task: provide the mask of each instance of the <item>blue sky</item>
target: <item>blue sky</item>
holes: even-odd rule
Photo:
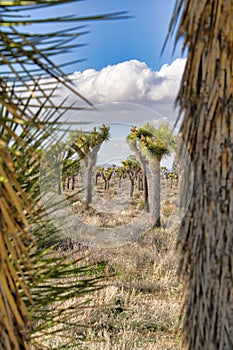
[[[161,49],[167,33],[168,27],[175,1],[173,0],[149,0],[145,1],[121,0],[90,0],[82,3],[81,8],[83,7],[83,13],[99,13],[112,12],[120,10],[128,10],[132,18],[124,20],[94,23],[90,24],[91,33],[86,38],[89,43],[88,47],[82,50],[84,54],[88,59],[82,67],[92,67],[98,70],[109,64],[113,64],[132,59],[138,59],[139,61],[146,62],[149,67],[153,69],[159,69],[163,63],[171,63],[175,58],[180,57],[180,49],[178,48],[172,58],[172,53],[174,42],[170,41],[162,57],[160,57]]]
[[[134,0],[86,0],[39,11],[36,16],[40,18],[74,14],[79,17],[126,11],[131,18],[119,20],[81,22],[90,33],[78,38],[77,43],[87,45],[74,49],[70,54],[55,58],[57,63],[64,63],[68,60],[85,59],[85,61],[65,68],[65,73],[69,74],[78,92],[87,98],[98,107],[96,112],[85,110],[81,112],[70,112],[68,122],[82,122],[89,121],[96,125],[100,125],[103,121],[107,124],[118,123],[112,128],[111,141],[103,147],[102,156],[103,162],[118,156],[124,159],[129,151],[125,142],[125,134],[122,130],[128,131],[131,125],[142,125],[146,120],[155,124],[160,120],[166,120],[172,123],[176,120],[178,111],[174,109],[174,102],[177,95],[180,81],[186,60],[181,57],[181,44],[179,43],[174,53],[174,37],[169,40],[164,52],[161,57],[161,50],[165,40],[174,6],[176,0],[148,0],[144,1]],[[50,25],[44,24],[42,31],[49,31],[64,29],[64,24],[59,24]],[[77,97],[69,93],[69,98],[67,102],[80,104]],[[66,92],[62,88],[58,96],[59,101],[65,97]],[[34,25],[30,30],[37,32],[39,27]],[[70,27],[78,23],[66,25]]]
[[[86,47],[78,48],[71,54],[58,58],[59,63],[65,61],[69,58],[72,60],[78,58],[86,59],[86,61],[72,66],[69,68],[69,72],[77,70],[82,71],[88,68],[92,68],[99,70],[107,65],[111,65],[128,60],[136,59],[146,63],[152,70],[157,70],[165,63],[170,63],[176,58],[181,56],[181,47],[179,44],[173,56],[174,39],[169,41],[162,57],[160,57],[161,49],[167,33],[170,20],[174,6],[176,0],[148,0],[144,1],[136,0],[87,0],[54,7],[44,10],[39,10],[36,17],[59,16],[73,14],[80,16],[84,16],[111,13],[121,11],[127,11],[131,18],[122,20],[89,22],[81,23],[86,25],[90,33],[79,38],[78,43],[86,44]],[[50,25],[49,30],[57,29],[62,26],[57,24],[55,25]],[[44,30],[48,30],[48,25],[44,23]],[[37,27],[32,25],[32,30]]]
[[[161,57],[161,50],[165,40],[176,0],[149,0],[145,1],[133,0],[86,0],[72,2],[62,6],[55,6],[37,11],[35,16],[39,18],[54,17],[72,15],[80,17],[113,13],[125,10],[131,17],[127,19],[102,21],[75,22],[70,24],[58,23],[50,25],[42,24],[42,30],[47,32],[81,24],[86,26],[83,30],[89,30],[88,34],[79,37],[76,42],[86,46],[74,48],[71,53],[56,58],[56,62],[64,63],[78,59],[85,59],[85,61],[64,68],[66,74],[70,75],[79,92],[95,104],[118,102],[127,102],[139,104],[154,109],[168,119],[174,121],[177,115],[174,111],[174,104],[185,62],[184,58],[180,60],[181,54],[181,43],[178,44],[174,54],[174,37],[169,40]],[[38,32],[38,26],[34,25],[29,29],[33,32]],[[75,96],[69,95],[70,102],[74,102]],[[62,96],[66,93],[62,90]]]

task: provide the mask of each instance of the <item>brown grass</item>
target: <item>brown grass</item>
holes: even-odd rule
[[[177,280],[176,275],[177,257],[174,251],[176,236],[167,233],[161,228],[148,233],[132,244],[112,249],[97,249],[83,248],[83,251],[90,253],[89,262],[101,261],[106,263],[105,271],[108,286],[97,292],[93,293],[89,307],[83,310],[73,321],[78,326],[71,331],[72,343],[64,349],[100,350],[105,349],[130,349],[134,350],[147,349],[158,349],[172,350],[179,349],[181,344],[180,334],[181,306],[181,286]],[[51,334],[46,340],[44,348],[55,349],[59,348],[60,338]],[[61,250],[60,254],[65,254]]]
[[[175,251],[176,237],[176,232],[170,232],[162,228],[149,231],[139,238],[136,242],[116,248],[100,249],[80,246],[73,247],[74,255],[89,253],[88,262],[103,262],[107,286],[89,296],[84,296],[83,300],[90,298],[89,306],[84,309],[72,320],[77,326],[72,329],[69,335],[72,339],[71,344],[63,349],[68,350],[74,350],[78,349],[85,350],[153,350],[175,350],[181,348],[181,335],[180,337],[182,314],[181,309],[182,299],[181,292],[182,288],[176,276],[177,262],[177,256]],[[114,226],[126,223],[141,210],[140,203],[141,197],[137,195],[133,204],[124,209],[124,215],[104,213],[100,214],[94,209],[85,209],[76,197],[71,200],[79,213],[89,224],[107,226],[113,223],[113,214],[115,219]],[[173,214],[177,204],[177,188],[169,190],[169,198],[162,198],[162,213],[164,222]],[[51,334],[44,341],[44,349],[58,349],[61,339],[57,336]],[[59,254],[68,254],[60,248]]]

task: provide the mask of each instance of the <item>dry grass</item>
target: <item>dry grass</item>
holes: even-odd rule
[[[75,254],[83,254],[90,253],[88,258],[89,262],[103,262],[107,286],[92,295],[89,305],[72,321],[77,325],[69,334],[72,340],[69,346],[62,349],[69,350],[79,349],[84,350],[153,350],[175,350],[181,348],[181,338],[180,333],[182,316],[181,309],[182,299],[181,292],[182,288],[176,277],[177,257],[175,250],[176,238],[176,232],[168,232],[163,227],[146,233],[135,242],[121,247],[104,249],[90,248],[81,246],[73,247],[78,249]],[[81,215],[86,218],[87,222],[97,226],[101,223],[105,227],[113,223],[113,215],[116,219],[113,225],[119,225],[126,222],[140,211],[140,196],[138,196],[132,206],[125,210],[125,215],[117,218],[118,215],[106,213],[99,214],[93,209],[86,210],[75,197],[72,201]],[[176,208],[177,196],[177,188],[169,190],[169,197],[163,198],[162,212],[164,223],[171,216]],[[44,348],[53,349],[58,349],[61,340],[56,336],[51,335],[46,339]],[[62,246],[59,254],[67,254],[65,253]]]
[[[181,342],[180,337],[181,303],[181,287],[176,278],[177,257],[174,251],[176,236],[166,233],[162,228],[148,233],[132,244],[112,249],[97,249],[83,248],[86,252],[91,253],[89,257],[90,262],[102,261],[105,268],[107,287],[93,294],[89,307],[83,310],[73,321],[78,326],[72,329],[70,335],[73,341],[65,349],[99,350],[104,349],[110,350],[114,349],[118,350],[162,349],[169,350],[180,349]],[[51,335],[46,341],[44,348],[57,349],[60,341],[58,337]]]

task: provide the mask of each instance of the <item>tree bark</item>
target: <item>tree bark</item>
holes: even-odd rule
[[[202,6],[193,7],[196,2],[189,2],[190,7],[183,7],[187,10],[182,18],[179,30],[182,34],[189,47],[188,57],[178,98],[184,115],[184,119],[181,128],[181,135],[191,157],[194,174],[194,189],[193,196],[186,215],[183,220],[178,239],[179,254],[180,258],[179,271],[180,275],[184,277],[187,289],[185,301],[186,311],[184,325],[185,349],[196,350],[224,350],[233,349],[233,196],[233,90],[232,85],[233,67],[232,14],[233,16],[232,0],[204,1]],[[187,167],[185,177],[185,184],[184,188],[188,188],[192,171]],[[179,151],[182,158],[183,147]]]
[[[151,197],[150,208],[150,215],[152,227],[159,227],[161,226],[160,213],[160,162],[155,158],[151,160],[150,160],[151,180],[150,199]]]
[[[143,186],[144,202],[144,208],[145,212],[149,213],[149,200],[148,187],[148,183],[146,173],[143,173]]]
[[[207,349],[220,350],[233,349],[233,272],[232,268],[233,244],[233,237],[232,233],[233,223],[233,146],[232,142],[233,128],[232,112],[222,116],[219,110],[211,119],[204,111],[200,112],[200,117],[190,118],[190,127],[184,132],[190,134],[192,162],[194,169],[194,176],[195,191],[187,215],[183,221],[179,237],[179,245],[183,255],[180,264],[180,272],[188,276],[188,290],[186,302],[185,332],[189,349]]]
[[[85,176],[85,205],[88,206],[91,204],[92,200],[92,167],[89,163],[88,165],[85,169]]]
[[[70,179],[71,181],[70,175],[67,180],[67,189],[70,189]]]
[[[131,176],[130,181],[130,198],[133,198],[134,188],[134,180]]]
[[[75,186],[75,175],[72,175],[72,190],[74,190]]]

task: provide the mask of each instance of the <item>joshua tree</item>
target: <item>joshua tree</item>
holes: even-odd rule
[[[57,142],[56,144],[51,146],[46,152],[46,162],[48,163],[47,170],[49,170],[49,174],[46,175],[52,177],[53,177],[57,191],[58,194],[61,194],[62,190],[62,170],[64,161],[67,157],[69,154],[69,149],[66,143],[64,142]]]
[[[124,168],[125,167],[119,166],[116,168],[116,173],[119,180],[118,181],[118,187],[121,188],[122,177],[123,179],[125,175],[126,176]]]
[[[150,213],[152,227],[157,227],[161,226],[160,217],[160,170],[160,163],[163,157],[170,153],[168,146],[164,142],[159,139],[157,139],[152,136],[147,136],[145,137],[141,136],[141,142],[143,146],[144,151],[148,160],[151,173],[151,179],[150,194],[151,198]]]
[[[144,126],[139,128],[137,127],[132,127],[131,134],[126,138],[132,150],[134,149],[136,152],[135,154],[139,161],[142,166],[143,171],[145,176],[146,169],[145,168],[145,160],[149,161],[149,166],[151,174],[151,181],[149,210],[151,219],[151,223],[153,227],[161,225],[160,220],[160,163],[163,157],[170,153],[170,149],[169,145],[173,139],[169,130],[168,127],[163,124],[156,130],[151,124],[147,124]],[[146,184],[147,187],[147,181]]]
[[[85,198],[85,205],[88,207],[92,200],[92,176],[93,168],[95,165],[97,160],[97,156],[102,144],[109,139],[109,131],[110,127],[108,127],[103,124],[99,129],[95,128],[90,132],[85,132],[81,131],[75,132],[71,132],[70,138],[71,140],[71,146],[75,151],[79,157],[80,167],[82,171],[82,176],[84,184]]]
[[[133,198],[134,189],[135,185],[135,181],[139,175],[139,173],[141,169],[139,163],[133,159],[129,159],[131,158],[129,156],[127,159],[122,161],[123,168],[125,172],[128,176],[129,177],[131,186],[130,187],[130,198]]]
[[[101,175],[104,181],[104,190],[109,189],[110,183],[111,177],[112,179],[113,172],[113,168],[111,167],[107,167],[106,169],[102,168],[101,173]]]
[[[128,135],[126,139],[129,146],[131,150],[135,155],[136,158],[140,164],[143,175],[143,183],[144,203],[144,211],[149,212],[148,188],[147,174],[147,167],[146,169],[147,161],[145,155],[142,151],[140,147],[140,135],[137,133],[138,129],[137,127],[132,127],[131,129],[131,133]]]
[[[79,163],[76,159],[72,159],[66,158],[64,162],[63,161],[62,175],[63,185],[64,189],[74,190],[75,188],[75,183],[76,183],[79,170]]]
[[[177,40],[181,37],[184,42],[183,46],[188,52],[187,60],[177,100],[180,106],[183,117],[181,129],[181,135],[191,157],[194,174],[194,192],[186,215],[183,220],[178,240],[180,255],[180,262],[179,273],[185,278],[187,290],[186,294],[186,313],[184,325],[184,348],[192,350],[220,350],[233,349],[233,313],[232,309],[233,301],[232,293],[233,289],[233,237],[232,233],[233,217],[233,143],[233,110],[232,106],[233,94],[232,74],[233,70],[233,5],[232,0],[179,0],[176,4],[170,30],[180,18],[177,34]],[[185,188],[189,184],[191,173],[187,168]]]
[[[101,166],[96,166],[94,167],[95,181],[95,186],[99,185],[98,184],[98,180],[102,175],[101,176],[102,168]]]
[[[170,181],[170,187],[172,190],[173,185],[173,181],[179,177],[176,176],[178,176],[176,172],[169,172],[167,175],[167,179],[171,180]]]

